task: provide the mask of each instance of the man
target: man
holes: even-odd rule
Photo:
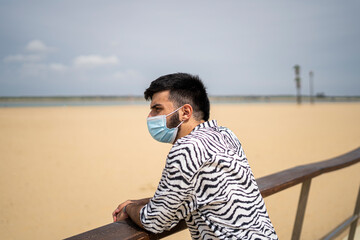
[[[209,121],[210,105],[204,85],[198,77],[183,73],[177,73],[163,76],[153,81],[144,94],[146,100],[151,100],[150,111],[147,121],[149,131],[152,137],[161,142],[173,143],[173,146],[168,155],[161,179],[155,194],[151,199],[129,200],[119,205],[113,213],[113,220],[118,221],[129,217],[139,226],[153,233],[159,233],[175,226],[181,219],[185,219],[193,239],[278,239],[269,217],[262,197],[260,193],[240,143],[236,136],[227,128],[218,126],[216,120]]]

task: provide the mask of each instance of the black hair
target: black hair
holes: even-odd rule
[[[197,120],[203,120],[208,121],[210,113],[210,105],[205,86],[204,85],[199,77],[197,76],[185,73],[175,73],[162,76],[151,82],[150,86],[145,90],[144,95],[145,99],[148,100],[152,99],[153,95],[156,93],[167,90],[170,90],[169,98],[175,105],[175,107],[180,107],[185,104],[189,104],[193,107],[194,117]]]

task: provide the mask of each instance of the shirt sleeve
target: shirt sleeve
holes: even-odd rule
[[[195,209],[195,203],[193,191],[193,185],[190,179],[184,174],[182,164],[186,164],[186,154],[181,154],[181,150],[174,154],[169,153],[166,165],[163,171],[162,176],[154,196],[149,202],[149,203],[142,208],[140,212],[140,219],[145,229],[154,233],[159,233],[165,230],[168,230],[175,226],[182,219],[189,215]]]

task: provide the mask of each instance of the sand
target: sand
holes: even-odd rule
[[[172,145],[155,142],[148,133],[146,126],[146,118],[149,109],[147,105],[138,106],[78,107],[0,108],[0,216],[0,239],[62,239],[110,223],[112,211],[121,201],[152,196],[158,183],[167,153]],[[211,119],[217,119],[219,124],[229,127],[239,137],[256,178],[299,165],[328,159],[352,150],[360,146],[360,103],[322,103],[313,105],[307,104],[300,106],[293,104],[244,104],[212,105]],[[360,181],[360,163],[347,168],[315,178],[312,182],[302,235],[302,239],[318,239],[352,214]],[[269,214],[280,239],[290,239],[300,189],[300,185],[265,198]],[[187,230],[167,239],[191,239]]]

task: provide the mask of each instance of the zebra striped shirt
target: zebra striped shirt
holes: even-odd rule
[[[278,239],[269,217],[262,197],[240,143],[236,136],[227,128],[218,126],[216,120],[212,120],[199,125],[188,135],[177,140],[168,154],[166,164],[160,182],[153,198],[141,210],[140,215],[141,221],[145,229],[151,232],[158,233],[173,228],[181,219],[185,219],[193,239]]]

